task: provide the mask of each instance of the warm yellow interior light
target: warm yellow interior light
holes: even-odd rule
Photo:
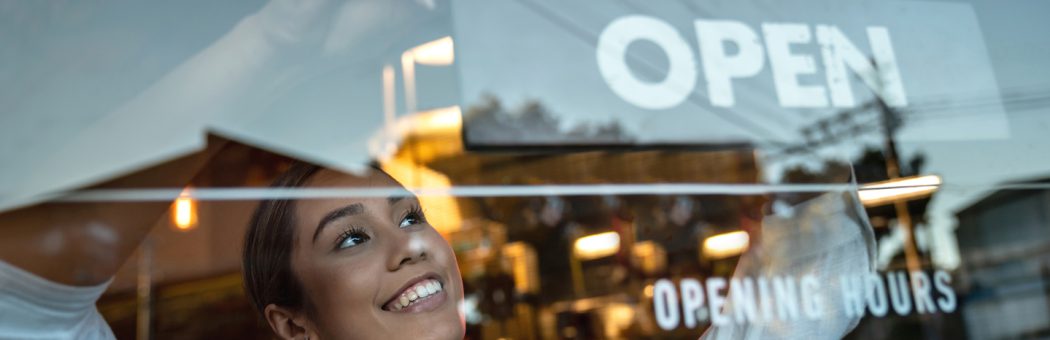
[[[172,215],[173,223],[177,230],[184,231],[190,230],[196,227],[197,221],[197,203],[193,198],[188,195],[188,191],[184,191],[175,201],[173,204],[173,211]]]
[[[656,273],[662,270],[666,267],[666,252],[662,246],[651,240],[637,242],[633,247],[633,252],[632,263],[646,273]]]
[[[379,160],[385,161],[396,155],[398,148],[412,148],[410,162],[425,164],[437,158],[463,153],[461,138],[462,120],[460,106],[450,106],[421,112],[411,115],[397,117],[392,128],[386,128],[371,137],[369,141],[369,152]]]
[[[614,339],[619,338],[624,338],[622,333],[627,330],[635,319],[635,310],[630,304],[615,302],[610,302],[602,310],[602,314],[605,334]]]
[[[587,260],[599,258],[615,254],[620,249],[620,238],[618,233],[610,231],[582,237],[576,240],[574,244],[574,252],[578,259],[583,260]]]
[[[434,170],[412,162],[408,159],[400,158],[395,158],[381,163],[382,169],[404,186],[411,189],[418,189],[422,188],[436,190],[451,188],[451,182],[448,177]],[[446,234],[459,230],[462,219],[458,203],[455,197],[444,194],[428,194],[418,196],[421,205],[428,212],[427,217],[428,221],[437,229],[439,233]]]
[[[503,256],[505,261],[509,260],[511,264],[511,271],[515,284],[515,289],[520,293],[536,293],[539,289],[539,277],[537,257],[535,250],[529,245],[523,242],[519,241],[506,244],[502,247]]]
[[[432,137],[452,136],[459,138],[462,125],[462,115],[460,107],[456,105],[423,111],[410,115],[398,117],[393,130],[388,132],[388,139],[395,140],[400,140],[407,136]]]
[[[462,126],[462,116],[460,107],[457,105],[420,112],[412,117],[412,124],[410,132],[412,134],[419,135],[445,133],[453,133],[458,134]]]
[[[707,237],[703,242],[703,255],[709,258],[718,259],[732,256],[740,254],[747,250],[749,243],[749,235],[743,231],[735,231]]]
[[[451,65],[454,61],[454,44],[450,35],[442,38],[422,44],[411,49],[410,51],[416,63],[425,65],[438,66]]]
[[[941,177],[934,175],[926,175],[895,179],[863,185],[858,193],[861,202],[866,206],[876,206],[889,203],[898,200],[903,200],[921,197],[929,195],[938,189],[941,184]]]

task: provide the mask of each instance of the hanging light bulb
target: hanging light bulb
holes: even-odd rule
[[[189,231],[196,228],[198,220],[197,201],[191,197],[189,188],[184,190],[174,202],[171,209],[172,221],[176,230],[181,231]]]

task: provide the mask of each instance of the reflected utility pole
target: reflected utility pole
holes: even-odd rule
[[[898,179],[901,175],[897,150],[894,137],[897,131],[902,125],[899,113],[887,105],[878,95],[874,97],[883,127],[885,144],[884,153],[887,175],[890,180]],[[913,226],[908,208],[906,199],[897,199],[893,201],[898,223],[904,235],[903,240],[906,264],[909,272],[921,271],[921,264],[914,238]]]

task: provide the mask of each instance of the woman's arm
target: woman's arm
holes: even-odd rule
[[[112,277],[170,206],[170,202],[148,201],[141,202],[44,203],[0,214],[0,259],[49,280],[63,284],[84,286],[101,284]],[[122,178],[91,187],[92,189],[149,188],[165,187],[180,188],[186,185],[221,146],[213,144],[207,150],[164,163]]]

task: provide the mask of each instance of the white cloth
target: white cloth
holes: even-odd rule
[[[96,308],[96,302],[106,289],[111,281],[95,286],[71,286],[52,282],[4,262],[0,260],[0,339],[115,339],[111,330]]]
[[[831,291],[840,291],[839,276],[874,273],[876,249],[873,231],[855,191],[827,193],[797,206],[793,215],[789,217],[769,216],[763,220],[761,242],[755,246],[759,251],[752,251],[742,257],[733,277],[749,276],[754,277],[794,276],[813,275]],[[827,313],[817,320],[774,321],[758,324],[713,326],[702,336],[702,340],[743,339],[841,339],[860,322],[860,317],[846,315],[841,312],[842,296],[835,294],[828,294],[819,307]],[[728,302],[724,310],[730,310],[734,307]]]

